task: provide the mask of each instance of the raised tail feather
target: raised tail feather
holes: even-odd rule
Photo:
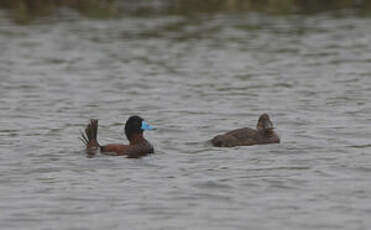
[[[95,149],[99,147],[100,146],[98,143],[97,138],[98,124],[98,120],[92,119],[91,118],[90,122],[85,129],[85,133],[81,132],[81,135],[80,140],[85,144],[87,149]]]

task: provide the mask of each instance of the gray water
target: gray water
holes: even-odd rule
[[[43,18],[28,25],[16,25],[0,13],[0,229],[276,229],[371,229],[371,128],[371,19],[350,14],[340,17],[329,14],[281,16],[259,14],[225,13],[182,16],[125,17],[103,20],[86,19],[68,10],[55,16]],[[158,129],[144,134],[155,147],[156,154],[139,159],[98,155],[88,158],[78,138],[80,132],[91,118],[99,119],[99,139],[100,143],[127,143],[122,130],[125,120],[134,113],[141,116]],[[228,148],[209,147],[205,142],[216,135],[235,128],[255,126],[259,115],[264,112],[269,113],[281,138],[281,144]]]

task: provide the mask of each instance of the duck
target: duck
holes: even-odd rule
[[[274,130],[273,124],[268,114],[264,113],[264,114],[260,115],[259,119],[257,123],[256,129],[246,127],[246,128],[235,129],[224,134],[218,135],[211,139],[211,144],[216,147],[226,147],[245,146],[265,144],[280,143],[280,138]]]
[[[98,124],[98,120],[94,119],[91,119],[89,124],[85,127],[85,132],[81,134],[80,140],[85,144],[86,148],[86,152],[90,155],[95,154],[98,150],[103,154],[107,155],[120,156],[126,156],[129,158],[138,158],[149,154],[154,153],[154,147],[150,142],[145,139],[143,135],[144,131],[150,131],[155,129],[142,118],[139,116],[135,115],[128,118],[125,124],[125,134],[130,144],[112,144],[100,145],[97,140]]]

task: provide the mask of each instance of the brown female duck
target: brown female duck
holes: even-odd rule
[[[227,147],[242,146],[246,146],[260,144],[280,143],[280,137],[272,130],[274,129],[273,124],[269,117],[269,115],[264,113],[260,117],[258,121],[256,129],[248,128],[244,128],[233,130],[224,134],[215,136],[211,141],[212,145],[218,147]]]

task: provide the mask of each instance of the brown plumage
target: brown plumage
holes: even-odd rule
[[[86,134],[82,133],[80,138],[82,142],[86,145],[86,150],[88,154],[95,154],[97,150],[100,150],[103,154],[116,156],[125,155],[130,158],[137,158],[154,152],[153,146],[143,136],[143,130],[152,130],[151,126],[144,122],[144,120],[138,116],[131,116],[127,121],[125,125],[125,133],[129,141],[129,145],[119,144],[110,144],[102,146],[97,141],[98,120],[92,119],[85,129],[85,133]]]
[[[212,145],[218,147],[227,147],[242,146],[246,146],[260,144],[280,143],[280,139],[278,135],[273,131],[273,125],[270,119],[268,114],[262,114],[259,119],[256,129],[248,128],[242,128],[230,131],[224,134],[215,136],[211,141]]]

